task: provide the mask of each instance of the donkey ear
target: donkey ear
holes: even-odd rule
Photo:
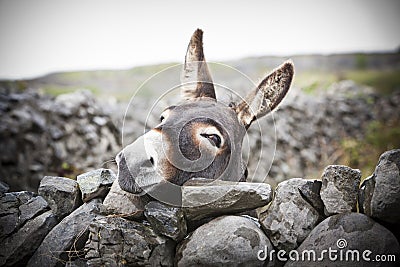
[[[294,66],[291,61],[287,61],[276,69],[265,78],[261,82],[255,89],[248,94],[242,102],[235,107],[239,120],[245,127],[247,129],[253,121],[267,114],[276,108],[285,96],[289,89],[294,75]]]
[[[212,79],[206,62],[204,56],[203,49],[203,45],[202,41],[203,31],[198,28],[193,34],[187,49],[184,66],[181,77],[181,81],[183,85],[181,92],[183,99],[192,99],[200,97],[208,97],[216,99],[216,97]]]

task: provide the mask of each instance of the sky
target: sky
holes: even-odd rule
[[[122,0],[107,1],[101,0],[71,0],[67,1],[47,0],[0,0],[0,79],[10,79],[29,78],[53,72],[79,70],[114,69],[125,69],[142,65],[171,62],[182,62],[190,36],[197,27],[204,30],[204,46],[207,60],[218,62],[252,56],[276,55],[284,56],[315,53],[326,54],[350,52],[392,51],[400,48],[400,0],[293,0],[213,1],[209,0],[195,1],[160,1],[148,0],[144,1]]]

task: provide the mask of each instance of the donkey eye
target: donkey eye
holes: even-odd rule
[[[166,119],[165,118],[162,114],[160,117],[160,122],[162,122]]]
[[[214,145],[219,148],[220,148],[221,144],[221,139],[219,135],[215,134],[202,134],[200,135],[206,138]]]

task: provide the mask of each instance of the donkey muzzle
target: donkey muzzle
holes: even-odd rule
[[[144,136],[141,136],[133,143],[124,148],[116,157],[116,161],[118,166],[118,181],[121,188],[125,191],[136,194],[143,194],[152,187],[158,184],[162,181],[162,177],[158,174],[153,165],[154,163],[154,158],[145,148],[145,140]]]

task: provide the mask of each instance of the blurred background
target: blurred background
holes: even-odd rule
[[[294,1],[231,1],[227,3],[212,1],[191,2],[185,1],[147,1],[140,3],[133,1],[0,1],[0,180],[9,184],[12,190],[36,190],[40,179],[45,175],[56,175],[74,178],[82,172],[103,167],[115,169],[115,165],[110,161],[122,147],[142,134],[146,124],[155,125],[159,115],[157,107],[146,122],[150,109],[158,98],[168,90],[170,84],[179,79],[179,65],[183,61],[189,39],[196,28],[204,29],[205,54],[210,66],[214,81],[233,89],[242,95],[270,71],[289,58],[293,60],[296,70],[293,87],[284,102],[274,114],[260,120],[260,124],[249,129],[244,151],[251,177],[276,185],[280,181],[294,177],[319,178],[324,167],[330,164],[342,164],[361,169],[363,178],[371,175],[381,153],[400,146],[400,0],[370,0],[336,1],[316,0]],[[177,96],[173,94],[158,103],[160,109],[178,101]],[[128,108],[129,101],[136,92],[135,99]],[[224,92],[220,90],[218,96],[223,97]]]

